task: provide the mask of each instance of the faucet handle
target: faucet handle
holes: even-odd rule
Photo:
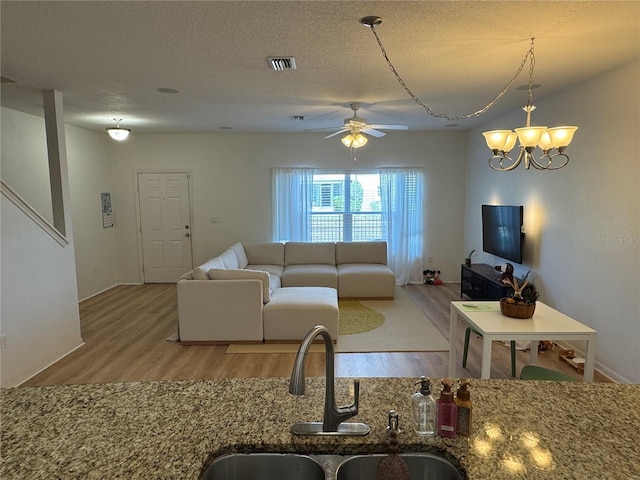
[[[352,411],[354,415],[358,413],[359,405],[359,399],[360,381],[358,380],[354,380],[354,402],[351,407]]]
[[[360,380],[354,380],[354,400],[352,404],[339,407],[337,407],[339,411],[345,413],[349,413],[349,416],[354,416],[358,413],[359,405],[359,400]]]

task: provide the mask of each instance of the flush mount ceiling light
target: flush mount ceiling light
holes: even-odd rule
[[[451,116],[445,113],[439,113],[434,111],[420,100],[408,87],[391,62],[375,29],[382,23],[382,18],[375,16],[361,18],[360,23],[371,30],[390,69],[398,82],[414,101],[423,108],[430,116],[455,122],[479,116],[485,113],[501,100],[513,84],[522,71],[528,60],[530,64],[529,73],[528,96],[528,102],[523,108],[527,113],[526,127],[516,128],[514,132],[507,130],[495,130],[482,133],[494,155],[489,159],[489,164],[492,169],[499,171],[509,171],[514,169],[522,162],[526,170],[532,166],[537,169],[546,170],[555,170],[563,167],[568,163],[569,157],[563,152],[571,141],[578,126],[567,126],[551,128],[544,126],[530,126],[531,112],[536,108],[532,101],[532,90],[535,86],[532,81],[535,62],[534,49],[534,38],[531,38],[531,44],[515,74],[505,87],[495,98],[482,108],[474,112],[458,116]],[[514,160],[508,156],[518,139],[520,140],[520,155]],[[538,160],[532,155],[536,145],[540,147],[543,153]],[[560,157],[561,162],[554,164],[554,160]]]
[[[115,127],[110,127],[106,128],[107,132],[112,139],[119,142],[123,141],[127,139],[131,131],[132,130],[120,127],[120,122],[123,120],[114,118],[116,125]]]

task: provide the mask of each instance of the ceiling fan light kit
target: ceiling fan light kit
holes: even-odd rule
[[[511,171],[522,163],[525,169],[532,167],[541,170],[557,170],[567,165],[569,158],[564,152],[571,141],[578,127],[574,126],[565,126],[550,128],[543,126],[531,126],[530,122],[531,112],[536,108],[532,101],[532,90],[540,85],[533,84],[533,72],[535,63],[534,44],[535,38],[531,38],[530,46],[515,74],[502,91],[490,102],[482,108],[474,112],[459,116],[451,116],[445,113],[437,113],[419,99],[408,87],[391,62],[377,33],[374,28],[382,23],[382,18],[375,16],[362,17],[360,23],[364,26],[370,28],[389,67],[398,82],[414,101],[423,108],[431,116],[452,121],[458,121],[480,116],[488,111],[505,95],[521,72],[529,60],[528,102],[523,108],[527,114],[526,127],[517,128],[513,131],[509,130],[496,130],[483,132],[488,147],[493,152],[493,156],[489,159],[489,166],[496,171]],[[515,160],[508,156],[518,139],[520,143],[520,154]],[[537,160],[532,153],[536,147],[540,147],[543,153]]]
[[[343,126],[339,127],[328,127],[331,128],[339,128],[339,130],[328,135],[324,138],[330,138],[345,133],[347,134],[341,138],[341,143],[346,147],[351,149],[353,160],[356,161],[354,149],[364,147],[368,142],[367,134],[374,137],[381,137],[386,134],[380,130],[390,129],[395,130],[405,130],[409,128],[404,125],[378,125],[368,124],[366,119],[358,116],[357,112],[360,107],[360,103],[352,102],[349,107],[353,110],[353,116],[344,120]]]
[[[369,140],[365,136],[360,133],[353,134],[349,134],[342,138],[341,141],[348,149],[350,147],[355,148],[359,148],[367,144]]]

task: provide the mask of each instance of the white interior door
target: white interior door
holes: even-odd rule
[[[192,252],[190,222],[189,178],[187,173],[139,173],[138,178],[138,188],[143,259],[144,283],[174,283],[184,273],[192,269]]]

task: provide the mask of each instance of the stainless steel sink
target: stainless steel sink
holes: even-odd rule
[[[463,480],[463,476],[452,464],[442,457],[426,453],[409,453],[400,455],[405,461],[409,469],[410,479],[431,480]],[[336,474],[336,480],[348,480],[373,479],[377,478],[377,470],[379,463],[388,455],[380,454],[374,454],[372,455],[364,455],[349,457],[339,465]]]
[[[321,465],[313,459],[306,455],[266,453],[256,453],[254,454],[233,454],[219,457],[213,461],[202,475],[200,480],[268,480],[272,479],[287,480],[325,480],[325,471]]]
[[[382,454],[356,455],[351,456],[337,455],[318,455],[263,453],[233,454],[218,457],[209,465],[200,478],[202,480],[266,480],[270,479],[287,480],[327,480],[331,479],[344,480],[376,479],[378,465],[386,455]],[[463,475],[447,460],[439,456],[427,453],[405,453],[400,456],[406,461],[410,474],[410,479],[429,480],[464,480]]]

